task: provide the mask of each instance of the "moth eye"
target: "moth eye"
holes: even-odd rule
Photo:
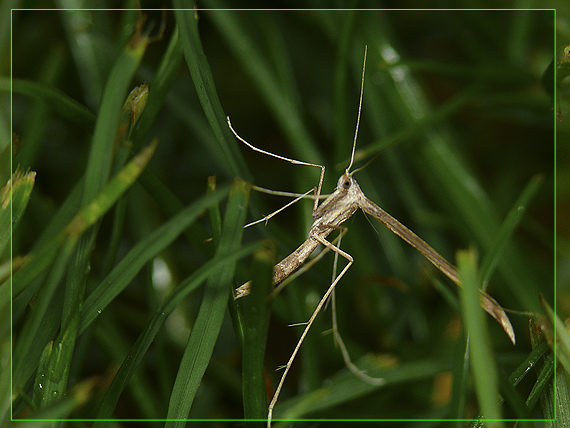
[[[343,184],[344,188],[348,189],[350,186],[350,180],[345,180]]]

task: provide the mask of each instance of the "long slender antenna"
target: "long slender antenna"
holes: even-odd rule
[[[352,150],[350,163],[347,169],[346,168],[346,173],[350,173],[349,172],[353,164],[355,152],[357,137],[358,133],[361,114],[363,95],[364,79],[366,63],[367,55],[367,45],[365,45],[364,58],[363,63],[361,83],[359,104],[357,120],[355,133],[354,137]]]

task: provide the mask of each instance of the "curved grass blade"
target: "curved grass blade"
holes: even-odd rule
[[[110,73],[98,114],[88,161],[86,168],[82,199],[83,205],[92,199],[107,180],[111,170],[113,145],[121,116],[120,112],[125,101],[128,86],[143,57],[150,39],[138,28],[117,59]]]

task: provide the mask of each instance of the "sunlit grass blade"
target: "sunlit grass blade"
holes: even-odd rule
[[[18,226],[18,222],[28,205],[29,199],[35,182],[36,172],[31,172],[23,173],[17,169],[10,181],[4,185],[0,191],[0,260],[7,259],[11,231]],[[0,277],[0,283],[6,279]]]
[[[33,343],[40,342],[47,343],[50,338],[36,336],[40,329],[50,324],[41,314],[49,315],[50,320],[53,316],[61,322],[61,314],[54,311],[48,311],[52,302],[52,298],[69,262],[70,253],[84,232],[103,216],[135,181],[152,157],[156,148],[156,140],[152,145],[146,148],[130,162],[110,181],[106,184],[99,195],[89,204],[85,206],[59,234],[37,252],[26,256],[27,264],[13,275],[13,295],[17,296],[28,284],[48,267],[52,266],[49,274],[42,288],[44,292],[37,292],[35,300],[37,315],[32,315],[26,319],[23,329],[27,332],[17,340],[15,346],[15,353],[27,357],[19,359],[14,369],[14,375],[15,383],[21,382],[25,383],[37,364],[35,360],[27,350]]]
[[[83,233],[104,215],[118,199],[136,180],[151,159],[157,145],[157,140],[152,145],[146,148],[126,166],[105,186],[97,197],[77,213],[64,230],[43,247],[37,251],[25,256],[25,260],[13,277],[13,294],[17,295],[52,262],[57,253],[58,246],[69,236],[79,236]]]
[[[469,339],[470,364],[472,369],[476,392],[483,417],[488,420],[500,420],[502,415],[499,404],[500,399],[498,385],[497,370],[489,338],[485,317],[479,305],[479,290],[480,278],[477,267],[477,258],[474,250],[463,250],[457,252],[458,267],[463,285],[461,292],[461,305],[465,329]],[[495,422],[500,426],[501,422]]]

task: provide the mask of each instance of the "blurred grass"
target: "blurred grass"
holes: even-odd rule
[[[477,247],[488,292],[509,309],[540,312],[539,293],[554,305],[553,281],[554,137],[552,100],[539,81],[554,53],[552,11],[215,11],[144,12],[155,33],[166,18],[166,34],[149,44],[141,60],[121,55],[140,16],[136,12],[99,10],[53,11],[20,10],[13,13],[13,101],[14,165],[37,172],[33,193],[14,233],[13,255],[31,255],[46,247],[79,211],[81,203],[95,199],[108,176],[155,137],[161,141],[148,169],[89,233],[81,260],[52,248],[53,261],[40,266],[24,281],[14,277],[13,314],[14,350],[30,342],[24,370],[14,372],[14,417],[164,418],[177,408],[176,417],[236,419],[260,414],[266,392],[271,393],[280,374],[273,371],[288,359],[300,330],[284,326],[306,320],[331,278],[332,257],[325,257],[272,301],[272,321],[265,337],[260,302],[229,303],[232,318],[224,316],[230,289],[264,275],[257,259],[240,259],[257,249],[260,236],[275,239],[279,259],[303,241],[311,221],[311,202],[300,203],[263,225],[244,230],[243,241],[226,237],[212,210],[209,223],[201,214],[226,199],[228,188],[222,185],[214,194],[204,197],[208,176],[216,175],[220,184],[239,176],[265,188],[304,192],[317,184],[318,171],[264,157],[238,144],[225,125],[226,113],[241,136],[264,150],[328,166],[323,191],[332,191],[341,169],[337,166],[348,159],[356,115],[364,44],[369,48],[357,167],[380,151],[380,158],[355,176],[367,196],[415,231],[452,262],[457,249]],[[493,320],[485,320],[489,336],[488,353],[500,373],[494,376],[472,372],[459,312],[452,284],[430,285],[439,276],[419,255],[380,225],[367,223],[359,213],[346,224],[349,229],[342,246],[356,261],[337,288],[340,331],[357,365],[386,378],[386,387],[368,386],[347,372],[330,334],[329,313],[318,318],[287,381],[275,414],[285,418],[468,419],[482,415],[474,386],[482,380],[496,384],[505,400],[494,412],[505,418],[541,418],[553,414],[536,398],[548,393],[553,373],[537,369],[520,376],[521,364],[536,366],[549,357],[546,350],[535,359],[527,331],[528,316],[510,314],[518,339],[514,348]],[[62,391],[76,385],[88,396],[67,401],[55,399],[43,409],[26,407],[34,392],[38,367],[49,367],[48,344],[58,338],[67,345],[66,379],[55,379]],[[148,101],[125,142],[113,149],[121,104],[129,90],[145,82],[149,85]],[[235,274],[207,287],[221,287],[215,299],[215,328],[208,328],[207,292],[195,291],[205,278],[236,262]],[[282,198],[251,194],[248,217],[254,220],[286,203]],[[568,128],[564,110],[560,112],[558,149],[564,156]],[[198,342],[185,352],[195,353],[200,369],[185,371],[181,364],[185,347]],[[267,338],[264,380],[260,379],[260,349],[240,349],[241,343],[260,347]],[[25,333],[43,306],[48,310],[33,338]],[[559,12],[559,39],[568,40],[569,17]],[[102,90],[109,84],[120,86],[110,107]],[[559,312],[569,314],[567,291],[562,291],[557,302]],[[228,200],[226,213],[245,208],[236,198]],[[2,97],[10,90],[10,77],[0,77]],[[2,422],[10,421],[9,401],[2,402]],[[207,0],[201,7],[225,7],[226,2]],[[70,320],[78,339],[66,337]],[[187,401],[185,383],[194,385]],[[248,324],[259,318],[259,332]],[[10,338],[3,329],[3,344]]]

